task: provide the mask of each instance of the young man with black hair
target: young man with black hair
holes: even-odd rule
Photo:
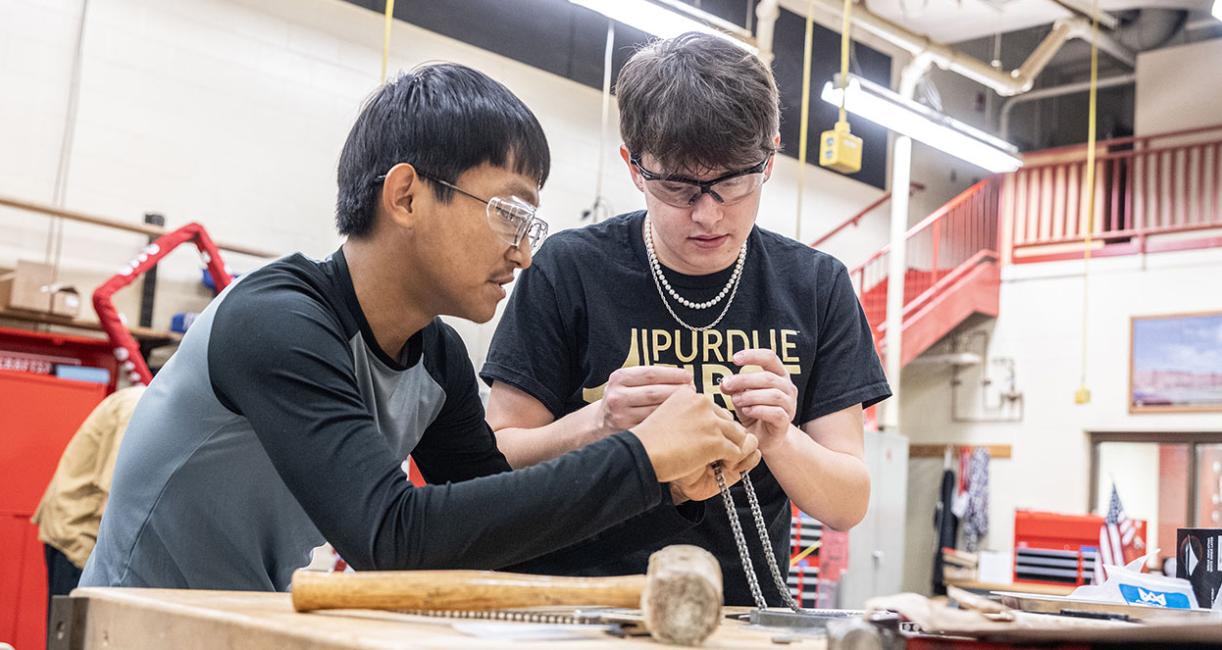
[[[647,209],[553,236],[519,280],[494,337],[481,376],[492,385],[488,412],[501,449],[514,467],[525,467],[582,447],[649,417],[670,396],[691,386],[712,395],[758,437],[764,461],[751,473],[774,556],[787,568],[790,521],[789,501],[834,529],[847,529],[862,519],[868,502],[870,481],[863,458],[863,409],[890,396],[870,331],[844,265],[830,256],[755,226],[763,186],[771,175],[778,143],[778,91],[771,73],[757,57],[718,37],[690,33],[644,46],[623,66],[617,81],[624,161],[635,185],[643,192]],[[706,547],[722,561],[727,604],[756,604],[724,506],[718,501],[699,526],[657,543],[690,543]],[[574,572],[599,575],[639,572],[647,559],[649,548],[612,558],[593,558]],[[732,493],[756,568],[765,550],[741,485]],[[762,576],[762,597],[773,607],[784,603],[774,581]]]
[[[324,261],[294,254],[246,275],[210,304],[146,392],[127,429],[97,544],[81,585],[270,590],[288,589],[293,571],[308,564],[310,549],[328,540],[354,569],[501,568],[579,543],[580,552],[601,553],[625,543],[616,530],[680,530],[700,519],[703,503],[674,504],[686,498],[703,499],[717,493],[707,465],[718,460],[742,472],[758,462],[755,440],[723,410],[691,391],[679,392],[649,418],[588,448],[512,473],[487,424],[466,350],[454,330],[436,317],[445,314],[482,322],[491,318],[517,268],[526,268],[547,227],[534,212],[550,163],[547,142],[533,114],[507,89],[479,72],[457,65],[424,66],[383,87],[368,101],[348,137],[339,162],[337,223],[347,242]],[[409,452],[432,487],[412,488],[400,467]]]

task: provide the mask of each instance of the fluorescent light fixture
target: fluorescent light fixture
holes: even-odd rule
[[[610,19],[627,25],[661,38],[671,38],[687,32],[696,31],[721,37],[753,53],[758,53],[757,47],[727,32],[742,31],[739,27],[706,13],[687,6],[674,0],[658,0],[654,2],[647,0],[568,0],[573,4],[587,8],[603,15]]]
[[[886,88],[850,73],[845,106],[847,111],[886,128],[919,141],[958,158],[996,173],[1016,171],[1023,163],[1016,155],[1016,147],[998,138],[948,117],[916,102],[902,97]],[[821,97],[824,101],[839,106],[842,90],[829,81],[822,90]]]

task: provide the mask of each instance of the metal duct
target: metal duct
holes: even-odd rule
[[[1142,8],[1124,12],[1119,15],[1120,25],[1113,33],[1113,37],[1124,46],[1134,51],[1139,52],[1161,47],[1177,35],[1186,23],[1188,12],[1182,9]]]

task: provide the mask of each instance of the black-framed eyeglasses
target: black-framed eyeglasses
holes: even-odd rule
[[[764,160],[747,168],[731,172],[710,180],[706,181],[675,175],[663,175],[647,169],[641,165],[639,153],[630,154],[630,161],[641,175],[649,192],[662,202],[675,207],[691,207],[704,194],[708,194],[718,203],[731,205],[745,199],[765,182],[766,178],[764,171],[774,154],[770,154]]]
[[[537,216],[537,208],[517,196],[502,197],[496,196],[486,199],[462,189],[456,185],[429,173],[416,168],[416,174],[421,177],[450,189],[461,195],[485,204],[488,223],[499,237],[511,246],[518,247],[524,238],[528,241],[532,252],[537,251],[549,230],[548,223]],[[375,178],[375,182],[383,182],[387,176],[383,174]]]

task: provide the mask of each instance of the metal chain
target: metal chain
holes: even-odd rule
[[[759,609],[767,609],[767,603],[763,596],[754,568],[732,495],[723,475],[721,464],[719,460],[712,465],[714,473],[726,510],[731,529],[737,546],[740,558],[754,601]]]
[[[726,508],[730,525],[751,592],[758,608],[762,610],[769,608],[761,590],[738,514],[731,493],[723,475],[721,463],[717,462],[712,465],[717,483]],[[764,556],[775,584],[786,605],[795,612],[805,611],[789,592],[788,586],[781,575],[753,485],[748,474],[744,474],[742,478],[752,516],[764,550]]]
[[[572,614],[567,614],[513,610],[438,610],[416,609],[414,610],[394,610],[399,613],[404,614],[437,618],[468,619],[477,619],[528,623],[551,624],[563,624],[570,625],[591,623],[591,621]]]
[[[743,484],[758,533],[765,551],[765,557],[776,586],[787,606],[797,612],[803,611],[800,604],[795,600],[790,592],[787,584],[780,572],[760,506],[749,473],[745,473],[742,477]]]

